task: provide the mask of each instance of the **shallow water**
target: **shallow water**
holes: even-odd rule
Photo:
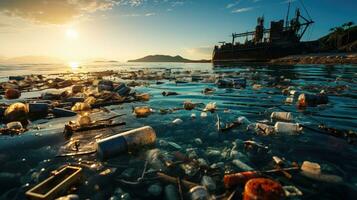
[[[94,117],[106,118],[115,114],[128,114],[119,120],[127,122],[126,126],[112,129],[108,131],[91,131],[85,134],[72,136],[82,141],[84,149],[92,149],[95,135],[103,137],[128,129],[148,125],[154,128],[158,137],[157,148],[170,157],[175,150],[185,153],[195,150],[199,158],[203,158],[210,164],[224,162],[224,167],[221,171],[221,175],[225,172],[238,172],[242,170],[231,164],[232,158],[225,158],[221,155],[210,155],[211,150],[223,151],[233,147],[232,142],[252,140],[269,147],[267,151],[247,150],[238,144],[238,158],[258,170],[273,168],[272,156],[278,156],[287,160],[301,163],[306,160],[319,163],[323,173],[337,175],[343,178],[343,183],[328,183],[307,178],[299,174],[293,174],[292,180],[281,176],[272,176],[284,185],[294,185],[305,194],[297,199],[353,199],[357,194],[357,151],[356,144],[348,144],[346,140],[322,134],[305,128],[301,135],[282,135],[262,136],[241,127],[222,133],[218,132],[216,127],[217,113],[223,122],[231,122],[243,115],[253,122],[269,118],[271,112],[287,110],[293,113],[294,121],[313,128],[322,123],[334,128],[357,131],[357,118],[356,114],[357,102],[357,67],[348,65],[326,66],[322,65],[280,66],[251,66],[247,65],[212,68],[211,64],[141,63],[108,63],[98,64],[92,63],[84,66],[74,72],[110,70],[128,70],[149,69],[163,72],[165,68],[172,68],[172,74],[189,70],[194,73],[177,73],[175,77],[184,80],[190,80],[192,75],[248,77],[247,89],[232,89],[218,88],[212,83],[205,83],[201,81],[176,84],[173,80],[163,80],[164,84],[157,85],[155,81],[147,81],[150,85],[135,87],[137,92],[148,92],[152,97],[149,102],[139,102],[108,106],[111,113],[96,113]],[[84,180],[75,191],[82,199],[109,199],[119,188],[123,189],[120,194],[127,193],[134,199],[163,199],[164,193],[157,197],[150,196],[146,191],[155,181],[133,186],[124,185],[115,180],[128,168],[133,168],[133,172],[127,179],[135,180],[141,173],[145,161],[144,150],[128,155],[124,155],[106,162],[98,162],[95,155],[59,158],[55,156],[67,151],[67,142],[62,134],[63,124],[76,118],[60,118],[53,120],[40,120],[32,122],[34,126],[40,126],[39,130],[31,130],[20,136],[0,136],[0,193],[2,199],[24,199],[24,192],[40,181],[45,179],[52,171],[67,163],[89,165],[84,171]],[[286,97],[279,88],[268,86],[268,81],[275,77],[288,79],[283,85],[294,86],[298,92],[316,93],[323,89],[328,89],[329,104],[302,111],[296,108],[295,104],[287,105],[283,103]],[[52,65],[35,65],[27,64],[14,66],[4,65],[0,66],[0,80],[6,80],[8,75],[31,74],[48,74],[57,73]],[[204,118],[200,117],[200,111],[191,111],[181,110],[165,115],[159,113],[159,108],[168,108],[181,107],[185,100],[191,100],[196,103],[216,102],[219,111]],[[157,111],[146,118],[136,118],[131,113],[132,106],[148,105]],[[202,90],[208,87],[217,89],[212,95],[202,95]],[[180,95],[164,97],[160,94],[164,91],[175,91]],[[221,180],[217,180],[216,195],[223,193]],[[165,146],[159,144],[159,140],[174,142],[180,146],[171,145]],[[108,168],[116,171],[109,175],[98,175]],[[258,90],[251,88],[254,83],[262,84],[262,88]],[[335,86],[348,86],[343,90],[336,93]],[[194,182],[201,182],[197,177],[184,176]],[[184,123],[178,124],[171,123],[176,118],[182,119]],[[193,141],[199,137],[203,143],[199,144]],[[23,94],[22,98],[40,94],[33,94]],[[64,73],[73,69],[63,68]],[[196,119],[191,118],[192,113],[196,114]],[[159,182],[163,188],[166,183]],[[0,102],[9,102],[2,98]]]

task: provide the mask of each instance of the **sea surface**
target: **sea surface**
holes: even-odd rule
[[[70,151],[69,142],[63,135],[63,124],[77,117],[50,119],[41,119],[31,122],[29,131],[19,136],[0,136],[0,199],[25,199],[24,193],[35,185],[49,176],[51,172],[67,164],[81,165],[84,169],[83,181],[71,191],[83,199],[165,199],[164,188],[169,184],[155,180],[145,181],[139,184],[125,184],[119,180],[136,181],[141,175],[148,152],[151,148],[156,148],[166,157],[173,159],[176,151],[194,158],[203,158],[209,166],[218,168],[218,174],[206,174],[214,178],[217,188],[212,194],[218,196],[224,193],[222,181],[223,174],[244,171],[231,162],[237,158],[258,171],[275,168],[271,156],[278,156],[288,163],[309,161],[319,163],[323,174],[339,176],[343,181],[334,181],[318,180],[304,176],[299,173],[293,173],[290,179],[281,174],[270,176],[284,185],[293,185],[302,191],[303,195],[291,199],[355,199],[357,195],[357,142],[351,144],[345,139],[326,135],[314,130],[320,123],[332,128],[357,132],[357,66],[347,65],[335,65],[331,66],[319,65],[276,66],[260,65],[237,65],[213,67],[210,63],[199,64],[165,63],[88,63],[72,68],[66,65],[48,64],[0,64],[0,82],[7,81],[8,76],[37,74],[79,73],[109,70],[120,71],[138,71],[163,73],[170,69],[172,77],[179,81],[164,79],[162,84],[157,84],[157,80],[135,80],[146,84],[132,88],[139,92],[145,92],[151,95],[150,101],[126,103],[107,107],[108,112],[98,112],[93,114],[93,119],[103,119],[119,114],[127,114],[118,120],[127,122],[125,126],[109,130],[91,131],[85,134],[74,135],[73,138],[79,140],[82,148],[86,150],[94,148],[95,139],[133,128],[149,125],[153,127],[158,136],[156,146],[132,154],[124,155],[102,162],[97,159],[95,154],[82,156],[58,157],[62,153]],[[243,115],[253,123],[264,120],[270,121],[270,113],[274,111],[288,111],[293,113],[294,121],[305,126],[301,134],[280,134],[264,136],[242,127],[237,127],[225,132],[218,132],[216,124],[218,115],[222,123],[232,122]],[[297,109],[295,103],[289,104],[284,103],[287,96],[283,94],[281,85],[288,86],[300,93],[317,93],[324,89],[329,97],[329,104],[303,110]],[[201,110],[179,110],[166,114],[160,114],[159,109],[182,108],[184,101],[207,104],[215,101],[218,109],[216,113],[207,113],[207,117],[201,117]],[[246,89],[219,88],[213,83],[211,77],[220,77],[247,78],[247,85]],[[149,105],[156,112],[145,118],[137,118],[132,115],[132,107]],[[252,140],[269,148],[265,149],[246,149],[243,144],[245,140]],[[200,184],[200,175],[190,176],[181,171],[177,175]],[[152,185],[158,185],[162,190],[157,197],[147,192]],[[23,93],[21,99],[39,96],[42,92]],[[162,96],[162,91],[172,91],[180,94],[173,96]],[[206,88],[214,88],[214,93],[206,95],[201,92]],[[116,77],[103,77],[117,81],[129,82]],[[178,118],[183,121],[179,125],[171,122]],[[10,103],[15,101],[0,99],[0,103]],[[229,154],[234,146],[238,153],[233,155]],[[259,84],[262,88],[253,88],[253,84]],[[279,80],[279,84],[274,86],[274,80]]]

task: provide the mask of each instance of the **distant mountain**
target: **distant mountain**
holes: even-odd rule
[[[161,55],[151,55],[138,59],[134,60],[130,60],[127,62],[173,62],[190,63],[206,63],[211,61],[209,60],[192,60],[186,59],[178,55],[177,56]]]

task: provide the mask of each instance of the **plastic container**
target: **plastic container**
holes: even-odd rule
[[[204,186],[196,186],[192,188],[189,191],[191,199],[192,200],[207,200],[211,199],[209,194],[207,190]]]
[[[73,111],[88,111],[92,108],[91,107],[88,103],[81,102],[78,102],[70,109]]]
[[[282,187],[280,183],[277,182],[270,179],[264,178],[253,178],[246,183],[244,189],[243,200],[277,200],[284,199],[285,195],[285,192]]]
[[[317,163],[312,162],[308,161],[304,161],[301,167],[301,170],[304,172],[312,174],[319,175],[321,174],[321,168],[319,164]]]
[[[49,109],[49,105],[46,103],[29,103],[28,105],[29,113],[31,116],[32,117],[38,117],[47,116]]]
[[[270,115],[271,119],[278,120],[287,121],[291,121],[293,120],[293,116],[292,116],[291,112],[272,112],[271,117]]]
[[[52,112],[55,117],[71,117],[77,115],[77,113],[66,109],[60,108],[54,108],[53,107]]]
[[[20,97],[21,96],[21,92],[17,89],[10,88],[5,90],[5,95],[4,95],[6,99],[16,99]]]
[[[278,122],[277,121],[274,127],[275,128],[275,132],[280,133],[287,134],[291,134],[300,133],[298,132],[302,131],[302,127],[297,123]]]
[[[78,167],[71,166],[67,166],[57,172],[52,176],[43,181],[37,185],[33,188],[27,191],[26,194],[27,198],[35,200],[49,200],[54,199],[60,195],[66,192],[71,186],[77,182],[78,182],[81,177],[82,168]]]
[[[149,126],[145,126],[140,128],[139,128],[111,136],[107,138],[97,141],[97,153],[99,157],[103,160],[113,157],[117,156],[123,153],[129,152],[137,148],[147,145],[154,144],[156,140],[156,134],[153,128]]]
[[[150,107],[146,106],[142,106],[140,107],[135,107],[133,111],[133,112],[136,116],[137,117],[146,117],[150,115],[152,111]]]
[[[28,112],[28,106],[22,103],[13,103],[15,104],[11,104],[5,111],[4,114],[5,120],[9,122],[14,121],[22,121],[27,120]]]
[[[234,188],[239,185],[242,186],[249,180],[253,178],[257,178],[262,176],[259,172],[253,171],[245,171],[247,172],[243,172],[232,174],[228,174],[224,176],[224,180],[223,178],[225,188],[229,189]]]

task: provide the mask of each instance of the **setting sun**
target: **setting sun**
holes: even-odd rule
[[[79,35],[77,31],[73,29],[68,29],[67,28],[66,33],[67,38],[72,39],[77,39]]]
[[[69,62],[69,67],[70,65],[71,69],[75,70],[79,68],[79,63],[74,61],[73,62]]]

